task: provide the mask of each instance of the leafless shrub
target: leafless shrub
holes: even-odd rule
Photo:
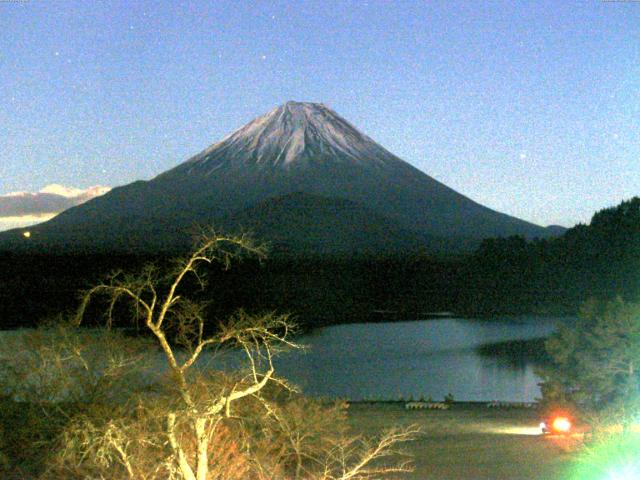
[[[298,395],[293,387],[276,375],[272,357],[283,349],[301,348],[292,338],[294,327],[287,315],[268,314],[256,316],[240,311],[220,325],[215,334],[205,334],[205,304],[184,298],[183,282],[188,277],[203,285],[205,280],[199,267],[216,261],[228,268],[232,259],[244,252],[263,256],[265,251],[245,237],[206,236],[190,256],[177,262],[175,268],[165,276],[154,266],[146,267],[138,276],[117,273],[85,293],[74,324],[39,330],[26,334],[13,346],[4,348],[0,354],[5,362],[0,374],[4,391],[15,400],[44,405],[67,418],[60,433],[47,444],[50,450],[42,478],[107,478],[199,480],[252,478],[261,479],[320,479],[327,480],[372,479],[410,470],[408,462],[388,462],[397,444],[414,438],[416,429],[393,430],[374,442],[348,436],[343,405],[326,406]],[[246,367],[225,373],[214,368],[203,370],[196,365],[205,349],[217,354],[230,347],[243,354]],[[150,334],[151,339],[128,338],[110,328],[123,304],[129,306],[128,314]],[[96,296],[106,300],[107,328],[91,331],[79,329],[88,306]],[[154,362],[149,360],[150,340],[166,364],[166,375],[153,377]]]

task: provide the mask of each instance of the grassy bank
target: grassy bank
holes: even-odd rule
[[[369,437],[377,435],[383,430],[415,424],[420,426],[422,433],[416,440],[404,445],[402,449],[413,457],[416,469],[413,473],[397,477],[408,480],[536,480],[563,480],[575,459],[580,442],[580,438],[541,436],[538,425],[539,417],[534,409],[488,409],[485,404],[453,404],[450,410],[405,410],[403,402],[381,402],[371,403],[359,402],[350,404],[347,411],[348,423],[352,433]],[[21,471],[24,476],[2,478],[34,478],[47,452],[35,447],[39,442],[55,435],[64,427],[64,420],[55,414],[50,416],[57,421],[46,423],[47,429],[34,429],[29,420],[51,412],[45,412],[34,406],[19,404],[0,398],[2,438],[4,444],[0,450],[11,460],[22,465]],[[0,475],[4,471],[0,455]]]
[[[419,439],[407,445],[405,450],[414,457],[416,471],[402,478],[414,480],[519,480],[561,480],[575,455],[577,440],[569,438],[562,439],[540,436],[538,426],[539,418],[535,411],[523,409],[489,409],[482,405],[453,405],[450,410],[442,411],[420,410],[405,410],[403,404],[393,403],[351,404],[348,413],[350,425],[354,432],[369,435],[396,426],[418,424],[424,433]]]

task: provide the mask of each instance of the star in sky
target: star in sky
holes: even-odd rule
[[[256,9],[253,2],[192,2],[182,7],[174,0],[143,0],[133,2],[27,2],[3,4],[0,0],[3,24],[0,34],[0,80],[6,100],[0,110],[0,123],[7,132],[0,136],[0,193],[37,190],[54,182],[85,188],[95,184],[120,185],[157,176],[256,117],[291,99],[324,102],[397,156],[458,191],[491,208],[541,224],[558,223],[566,226],[588,221],[593,212],[638,194],[640,138],[637,127],[638,109],[640,8],[596,2],[490,2],[481,8],[462,0],[443,2],[335,2],[329,10],[321,0],[306,2],[274,2],[269,9]]]

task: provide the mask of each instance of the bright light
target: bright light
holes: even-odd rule
[[[640,478],[640,470],[637,464],[632,464],[620,467],[608,473],[606,480],[635,480]]]
[[[31,236],[31,232],[29,231],[25,231],[24,230],[23,235],[26,238],[30,238]]]
[[[640,443],[640,435],[635,433],[609,435],[592,444],[581,452],[574,465],[575,469],[569,477],[569,480],[640,480],[640,461],[638,454]]]
[[[571,422],[565,417],[556,417],[553,421],[552,426],[553,430],[559,432],[568,432],[571,428]]]
[[[540,431],[538,428],[530,426],[502,425],[489,424],[485,425],[475,425],[471,428],[475,431],[492,434],[505,435],[515,435],[520,436],[525,435],[532,436],[536,436],[540,435]]]
[[[540,430],[535,427],[503,427],[501,428],[487,429],[488,432],[506,435],[523,435],[536,436],[540,435]]]

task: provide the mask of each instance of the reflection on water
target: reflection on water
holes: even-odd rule
[[[515,340],[527,340],[547,336],[554,331],[560,321],[552,318],[532,317],[519,317],[505,321],[488,321],[455,319],[384,323],[339,325],[315,330],[298,340],[309,348],[283,354],[275,360],[277,375],[287,378],[309,395],[336,398],[393,400],[425,397],[441,400],[451,392],[456,400],[532,402],[540,394],[533,362],[524,356],[514,363],[513,358],[487,355],[480,346]],[[225,353],[226,360],[209,352],[203,354],[199,361],[199,368],[220,368],[225,364],[238,366],[240,351]],[[166,360],[160,351],[153,351],[151,361],[157,364],[157,375],[166,370]],[[0,332],[3,340],[14,335],[22,335],[24,331]]]
[[[480,401],[496,400],[531,402],[539,395],[538,379],[534,373],[534,366],[527,362],[517,365],[503,359],[480,354],[477,349],[482,345],[513,340],[524,340],[549,335],[557,327],[558,319],[535,317],[521,317],[507,321],[485,321],[456,319],[387,323],[341,325],[319,329],[303,337],[301,342],[309,346],[308,351],[283,354],[276,362],[276,368],[280,375],[300,386],[305,393],[315,396],[339,397],[353,399],[388,399],[430,397],[440,401],[449,391],[457,400]]]

